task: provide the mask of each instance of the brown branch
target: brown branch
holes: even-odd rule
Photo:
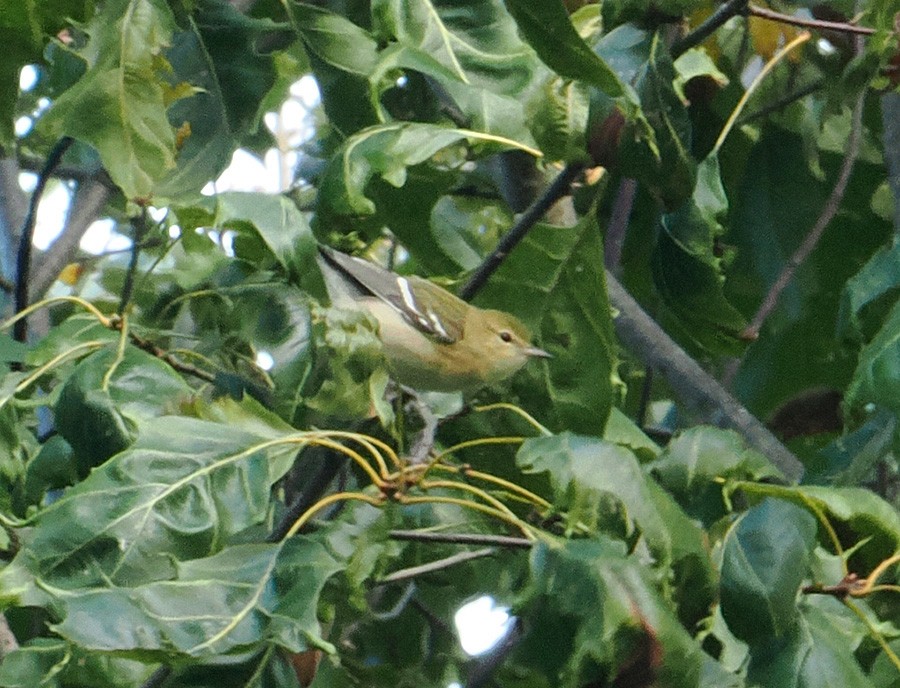
[[[853,110],[850,133],[846,150],[837,181],[817,220],[803,241],[788,261],[767,294],[751,322],[742,334],[742,338],[749,340],[757,338],[762,325],[778,304],[781,294],[793,279],[798,268],[804,263],[819,241],[824,231],[836,214],[842,201],[859,152],[862,127],[862,116],[865,93],[859,96]]]
[[[829,31],[835,31],[860,35],[871,35],[875,33],[875,29],[868,27],[864,27],[849,23],[812,19],[808,19],[781,13],[755,5],[747,4],[747,11],[749,15],[781,23],[807,28]]]
[[[478,534],[425,532],[413,530],[391,530],[388,537],[393,540],[410,541],[431,542],[464,545],[484,545],[515,548],[530,549],[533,545],[533,541],[523,538]]]
[[[559,199],[568,194],[572,183],[584,169],[580,164],[570,163],[563,170],[538,198],[528,207],[519,220],[501,239],[495,249],[480,265],[459,292],[460,299],[469,300],[476,295],[515,247],[544,215]]]
[[[134,333],[129,333],[129,338],[132,344],[138,348],[165,362],[171,367],[180,373],[192,376],[210,383],[214,383],[216,378],[215,374],[209,372],[189,364],[185,363],[172,354],[166,351],[154,343]]]
[[[611,305],[620,312],[613,322],[618,338],[647,368],[654,368],[660,371],[680,400],[705,417],[713,419],[717,425],[737,431],[752,446],[761,452],[790,480],[799,480],[804,470],[801,462],[716,380],[668,336],[656,322],[648,315],[608,270],[606,280]]]
[[[93,179],[79,184],[70,208],[63,232],[37,260],[31,287],[31,299],[41,298],[58,278],[61,271],[77,254],[82,237],[97,218],[113,192],[109,186],[99,181]]]

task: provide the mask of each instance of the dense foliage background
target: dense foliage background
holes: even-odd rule
[[[0,594],[4,615],[0,686],[450,686],[897,686],[900,681],[900,527],[897,452],[900,436],[900,111],[897,7],[893,0],[760,5],[746,2],[497,0],[48,0],[5,3],[0,12],[0,257],[5,315],[0,347],[6,366],[0,382]],[[479,304],[514,312],[555,358],[529,364],[510,384],[467,398],[433,394],[405,404],[391,391],[372,322],[328,308],[314,258],[318,241],[436,281]],[[463,654],[452,623],[456,608],[486,593],[518,619],[505,641],[483,658]],[[284,193],[210,191],[236,150],[281,151]],[[261,120],[279,106],[311,74],[320,93],[306,137],[293,140]],[[41,198],[56,189],[72,197],[60,234],[44,252],[31,244]],[[94,255],[78,249],[81,236],[99,218],[109,218],[131,248]],[[409,465],[412,446],[431,451],[433,464]],[[499,262],[488,258],[502,239],[514,245]],[[419,432],[431,413],[439,420],[436,433]]]

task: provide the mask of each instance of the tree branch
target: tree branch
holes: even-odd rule
[[[43,169],[38,176],[37,183],[30,200],[29,206],[19,239],[19,247],[17,257],[16,272],[15,312],[19,313],[29,306],[29,277],[34,229],[36,223],[38,206],[47,182],[53,170],[59,163],[65,153],[75,140],[69,137],[64,137],[58,141],[49,154]],[[27,318],[21,318],[14,324],[14,338],[20,342],[25,342],[27,338]]]
[[[13,260],[15,240],[21,228],[24,224],[28,206],[27,197],[19,185],[19,176],[20,170],[16,159],[12,157],[5,157],[0,160],[0,276],[12,283],[14,278],[15,265]]]
[[[119,305],[118,312],[123,314],[131,300],[134,284],[134,279],[138,265],[138,260],[140,255],[141,245],[148,230],[148,212],[146,206],[142,206],[138,215],[132,218],[132,243],[131,254],[128,267],[126,273]]]
[[[637,181],[632,178],[623,178],[616,192],[604,242],[604,260],[606,268],[614,273],[618,271],[627,230],[637,188]]]
[[[559,199],[568,194],[572,183],[583,172],[583,166],[579,164],[569,163],[552,183],[527,209],[516,224],[502,237],[494,251],[486,258],[459,292],[460,299],[469,300],[481,290],[488,280],[515,247],[544,215]]]
[[[742,435],[749,444],[764,454],[789,480],[796,481],[802,476],[803,466],[795,456],[744,407],[692,358],[680,348],[640,306],[608,271],[606,277],[610,303],[620,313],[613,322],[620,341],[647,367],[659,370],[682,401],[705,416],[712,418],[717,425],[735,430]]]
[[[77,253],[81,239],[96,219],[112,194],[112,188],[94,178],[79,184],[70,208],[65,228],[61,234],[41,256],[32,280],[31,298],[35,299],[43,296],[55,282],[63,268],[72,261]]]
[[[524,538],[478,534],[452,533],[444,533],[409,530],[391,530],[388,535],[390,539],[405,541],[431,542],[464,545],[484,545],[515,548],[530,549],[533,545],[532,541]]]
[[[843,199],[859,151],[862,128],[862,116],[865,93],[859,95],[853,110],[849,137],[846,150],[837,181],[818,218],[810,231],[786,264],[767,294],[751,322],[741,336],[751,340],[757,337],[762,325],[778,304],[781,294],[792,280],[797,270],[805,261],[816,246],[826,228],[836,214]]]
[[[808,19],[782,13],[747,3],[747,11],[749,15],[781,23],[807,28],[829,31],[835,31],[860,35],[872,35],[876,32],[874,28],[864,27],[849,23],[820,20],[812,18]]]
[[[748,0],[729,0],[720,7],[695,29],[674,43],[671,50],[673,59],[706,40],[714,32],[731,18],[745,12]]]

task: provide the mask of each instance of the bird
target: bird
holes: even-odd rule
[[[508,379],[533,358],[552,358],[551,354],[532,344],[530,331],[518,318],[503,311],[478,308],[464,301],[433,282],[417,276],[402,276],[369,262],[320,245],[318,261],[333,307],[366,311],[377,323],[389,371],[395,381],[414,390],[449,392],[470,392]]]

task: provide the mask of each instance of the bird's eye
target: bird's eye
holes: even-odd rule
[[[503,342],[510,343],[513,338],[512,334],[508,331],[504,331],[499,332],[499,337]]]

